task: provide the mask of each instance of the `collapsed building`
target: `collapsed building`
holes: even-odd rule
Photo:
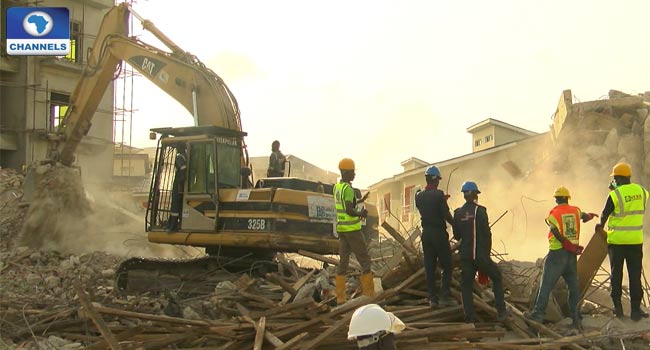
[[[161,349],[165,348],[184,349],[213,348],[224,349],[355,349],[355,344],[346,339],[347,325],[354,309],[363,303],[376,302],[393,312],[407,324],[407,329],[396,338],[400,349],[587,349],[647,349],[650,325],[647,320],[637,323],[613,319],[608,308],[605,269],[592,286],[583,308],[588,321],[582,334],[571,333],[562,322],[562,288],[558,288],[547,318],[553,322],[545,325],[527,324],[520,313],[528,308],[541,272],[535,261],[543,256],[546,249],[546,231],[542,219],[552,206],[551,192],[557,182],[572,188],[577,203],[597,212],[603,204],[611,166],[614,162],[644,157],[643,151],[630,146],[634,134],[648,141],[647,96],[628,96],[612,92],[610,99],[591,104],[571,103],[571,93],[565,91],[555,114],[556,122],[548,133],[536,134],[492,119],[470,127],[476,137],[473,141],[477,151],[469,155],[438,163],[452,188],[456,188],[471,174],[485,192],[480,201],[489,208],[493,224],[503,211],[506,215],[494,226],[496,258],[500,262],[508,292],[507,301],[513,312],[512,319],[502,324],[492,323],[497,311],[491,306],[493,298],[489,290],[476,286],[474,296],[481,323],[463,324],[460,304],[433,310],[427,305],[422,257],[418,242],[417,216],[413,206],[406,212],[392,200],[386,201],[396,206],[380,206],[386,236],[372,243],[373,271],[382,279],[375,299],[356,299],[340,308],[331,306],[333,269],[338,263],[337,258],[301,251],[296,257],[278,256],[277,271],[262,275],[252,275],[247,271],[229,272],[219,268],[199,276],[207,287],[186,294],[168,290],[155,290],[139,295],[122,295],[112,283],[120,258],[99,253],[73,254],[39,251],[10,244],[0,246],[0,347],[11,349]],[[26,205],[21,202],[23,177],[12,171],[0,170],[1,242],[13,241],[20,224]],[[407,187],[420,185],[426,162],[412,159],[406,163],[409,182],[396,184],[383,181],[373,189],[381,199],[395,186],[398,200]],[[360,289],[354,282],[360,271],[357,263],[352,261],[347,291],[356,296]],[[516,131],[510,140],[498,138],[498,127]],[[310,269],[297,263],[303,256],[321,263]],[[458,268],[454,270],[453,293],[458,298]],[[587,123],[593,117],[613,122],[606,131],[603,122]],[[587,135],[594,149],[585,152],[583,132]],[[495,138],[493,147],[482,144],[490,134]],[[622,109],[619,99],[637,102]],[[522,256],[526,262],[505,261],[514,256]],[[573,147],[577,150],[567,154],[556,150]],[[591,235],[585,228],[584,240]]]

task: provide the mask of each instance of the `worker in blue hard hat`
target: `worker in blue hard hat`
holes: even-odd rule
[[[439,169],[435,166],[429,166],[424,173],[427,185],[424,190],[417,193],[415,199],[416,206],[420,212],[422,227],[422,243],[424,254],[424,263],[430,307],[436,307],[440,305],[449,306],[456,304],[450,293],[450,287],[452,271],[452,261],[447,224],[453,225],[453,219],[447,201],[447,197],[444,192],[438,189],[441,176]],[[439,291],[436,285],[435,274],[437,263],[441,266],[441,283]]]
[[[471,323],[476,322],[476,316],[473,305],[473,286],[477,270],[488,276],[491,281],[495,300],[495,307],[497,311],[497,320],[501,322],[507,318],[508,314],[504,299],[504,292],[502,282],[502,276],[497,266],[491,258],[491,251],[492,237],[486,207],[482,206],[477,203],[480,192],[476,183],[471,181],[467,181],[462,184],[461,190],[466,201],[464,205],[454,211],[453,237],[460,242],[459,252],[461,269],[461,288],[465,322]]]

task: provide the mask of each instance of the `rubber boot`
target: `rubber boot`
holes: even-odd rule
[[[647,318],[649,317],[648,313],[645,312],[640,309],[640,301],[632,301],[631,304],[631,313],[630,318],[634,321],[639,321],[643,318]]]
[[[362,290],[362,294],[369,297],[373,297],[375,296],[374,289],[374,277],[372,272],[369,272],[364,274],[360,275],[360,279]]]
[[[338,273],[335,277],[336,299],[338,305],[342,305],[343,304],[347,301],[346,292],[346,279],[345,275],[338,275]]]
[[[623,318],[624,316],[624,314],[621,302],[620,300],[613,300],[614,308],[614,313],[617,318]]]

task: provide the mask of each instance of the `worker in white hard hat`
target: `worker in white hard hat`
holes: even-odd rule
[[[378,304],[367,304],[356,309],[352,316],[349,327],[348,340],[356,340],[358,348],[362,350],[395,350],[395,334],[399,333],[406,328],[405,324],[398,318],[390,312],[386,312]]]

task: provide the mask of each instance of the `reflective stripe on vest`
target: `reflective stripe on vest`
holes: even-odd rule
[[[337,215],[336,214],[337,219],[336,228],[337,232],[346,232],[357,231],[361,230],[362,225],[359,217],[353,216],[348,215],[345,208],[345,202],[343,196],[346,189],[348,188],[352,189],[348,183],[344,182],[340,182],[334,185],[333,193]]]
[[[548,219],[555,227],[557,227],[561,235],[567,238],[572,244],[579,244],[580,226],[580,212],[579,208],[566,204],[559,204],[550,211]],[[550,250],[557,250],[562,248],[562,244],[550,230],[548,236]]]
[[[648,191],[638,184],[627,184],[618,187],[609,193],[614,205],[614,210],[609,218],[608,225],[607,240],[608,244],[620,245],[633,244],[643,244],[643,226],[644,214],[648,197]]]

